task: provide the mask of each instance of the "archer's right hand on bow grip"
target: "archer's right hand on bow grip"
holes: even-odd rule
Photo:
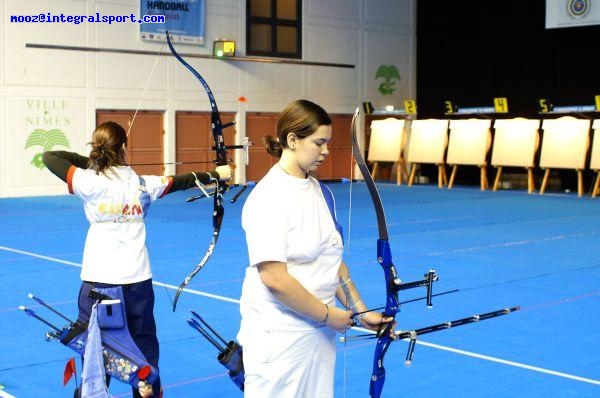
[[[231,180],[232,176],[232,169],[230,165],[222,165],[224,166],[220,166],[216,167],[215,171],[218,173],[219,177],[219,181],[227,181]]]

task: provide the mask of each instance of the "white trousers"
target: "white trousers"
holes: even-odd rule
[[[325,327],[313,333],[295,332],[269,332],[265,331],[252,333],[251,338],[243,342],[243,355],[245,374],[244,398],[333,398],[333,392],[336,352],[336,346],[335,342],[336,332],[330,328]]]

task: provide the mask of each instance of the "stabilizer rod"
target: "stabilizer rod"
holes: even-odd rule
[[[405,339],[409,339],[409,345],[405,363],[407,366],[411,364],[417,336],[435,332],[485,320],[509,314],[516,311],[520,310],[520,306],[515,306],[476,315],[442,323],[428,326],[418,329],[403,331],[396,331],[394,340],[397,341]],[[368,334],[362,334],[358,335],[341,337],[340,342],[347,342],[352,340],[373,339],[379,337],[374,333],[370,333]]]
[[[481,321],[509,314],[516,311],[520,310],[520,306],[515,306],[472,316],[438,324],[410,331],[396,331],[396,339],[409,339],[409,345],[405,363],[408,367],[411,364],[417,336],[435,332],[447,329]]]

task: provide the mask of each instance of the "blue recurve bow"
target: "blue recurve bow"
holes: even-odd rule
[[[382,313],[384,317],[394,318],[399,310],[398,293],[401,288],[401,283],[392,259],[385,214],[380,195],[361,152],[357,139],[357,128],[359,113],[358,108],[352,119],[351,127],[353,155],[367,186],[374,205],[377,218],[379,237],[377,241],[377,260],[384,272],[386,288],[386,305]],[[393,321],[379,330],[377,343],[374,354],[373,370],[370,385],[370,396],[376,398],[380,397],[385,380],[384,356],[393,340],[389,333],[389,329],[394,325]]]
[[[439,280],[435,270],[431,269],[424,275],[424,279],[411,282],[402,283],[393,264],[385,215],[380,195],[363,157],[357,139],[357,128],[359,113],[358,108],[353,117],[351,125],[353,155],[364,179],[373,202],[377,219],[379,235],[377,243],[377,260],[384,272],[386,287],[386,304],[381,316],[395,318],[399,311],[401,302],[398,301],[398,291],[421,287],[426,287],[427,292],[425,298],[427,307],[432,307],[432,297],[457,291],[456,289],[434,295],[432,291],[433,283]],[[398,340],[410,339],[405,364],[410,364],[417,336],[494,318],[499,316],[506,315],[519,310],[519,305],[489,312],[408,331],[397,331],[390,337],[390,328],[394,326],[394,321],[382,325],[376,335],[377,341],[373,362],[373,369],[370,384],[370,397],[375,398],[380,398],[385,380],[384,357],[391,343]],[[402,303],[414,301],[410,300]]]
[[[216,155],[214,163],[217,167],[228,164],[227,153],[227,148],[224,142],[223,129],[232,126],[233,122],[224,125],[221,120],[219,111],[213,94],[209,86],[203,77],[188,63],[177,53],[170,39],[168,30],[166,34],[168,45],[173,55],[182,64],[197,78],[202,85],[208,97],[211,108],[211,127]],[[229,188],[225,182],[215,181],[216,187],[213,197],[213,232],[211,241],[207,250],[203,258],[189,274],[179,286],[175,295],[173,303],[173,311],[175,311],[179,297],[182,292],[192,279],[204,266],[212,254],[217,243],[224,214],[223,199],[223,193]]]

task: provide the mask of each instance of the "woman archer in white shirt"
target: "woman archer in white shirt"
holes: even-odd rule
[[[90,224],[85,243],[81,274],[82,283],[79,294],[79,320],[87,324],[95,299],[88,295],[92,289],[120,286],[124,295],[125,314],[130,336],[151,365],[158,371],[159,350],[154,313],[154,294],[152,286],[152,274],[146,244],[146,232],[144,220],[153,201],[170,193],[196,186],[197,182],[206,183],[217,180],[230,180],[231,170],[228,165],[218,167],[213,171],[192,173],[170,176],[138,176],[126,162],[127,132],[116,122],[107,122],[98,126],[93,133],[89,156],[83,156],[76,153],[63,151],[50,151],[43,154],[43,162],[49,170],[67,184],[69,193],[79,196],[82,201],[86,217]],[[150,388],[140,389],[132,387],[134,397],[161,397],[161,384],[159,376]]]
[[[250,264],[246,271],[240,305],[242,318],[238,339],[244,349],[245,388],[244,393],[246,398],[284,398],[311,397],[332,398],[336,352],[335,345],[336,331],[343,332],[355,324],[357,312],[363,327],[376,330],[393,320],[374,312],[361,313],[367,309],[350,277],[348,268],[342,259],[344,239],[336,226],[335,210],[329,208],[326,197],[332,194],[309,173],[318,168],[329,154],[328,145],[332,135],[331,119],[325,110],[311,101],[297,100],[288,105],[279,116],[277,124],[277,137],[267,136],[265,142],[267,152],[280,159],[255,187],[246,201],[242,215],[242,225],[245,230]],[[336,297],[347,309],[335,307]],[[346,286],[345,291],[341,288],[340,281]]]

